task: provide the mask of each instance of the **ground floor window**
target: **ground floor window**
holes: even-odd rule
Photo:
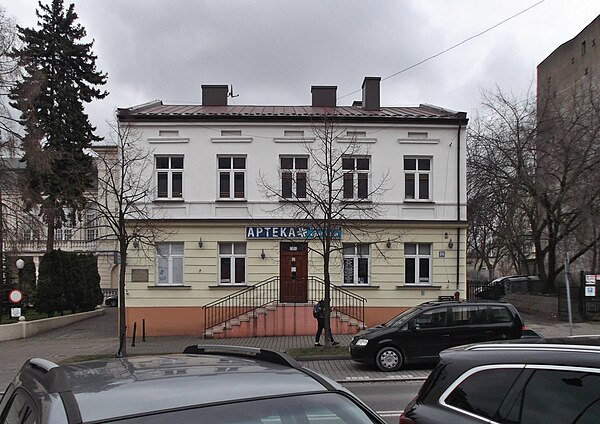
[[[183,285],[183,275],[184,245],[181,241],[177,243],[157,243],[157,285]]]
[[[423,243],[405,243],[404,248],[405,259],[404,263],[405,267],[405,284],[431,284],[431,265],[432,261],[431,250],[431,244]]]
[[[246,284],[246,243],[228,243],[219,243],[219,284]]]
[[[343,280],[344,284],[369,284],[369,244],[344,244],[343,249]]]

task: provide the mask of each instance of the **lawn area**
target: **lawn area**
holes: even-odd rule
[[[27,321],[32,321],[42,319],[49,318],[47,314],[43,313],[39,313],[33,309],[27,309],[21,312],[25,316]],[[18,322],[18,318],[10,318],[10,310],[3,309],[3,313],[4,312],[0,318],[0,324],[10,324]],[[65,311],[63,311],[63,315],[70,315],[71,313],[70,309]],[[56,314],[52,316],[61,316]]]

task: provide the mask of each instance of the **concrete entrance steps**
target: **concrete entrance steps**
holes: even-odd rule
[[[282,303],[270,305],[263,308],[258,308],[251,312],[240,316],[207,330],[204,335],[205,338],[222,338],[288,336],[295,336],[314,335],[316,331],[316,321],[312,314],[312,304],[289,304]],[[364,328],[364,324],[338,311],[333,310],[331,320],[332,334],[354,334]]]

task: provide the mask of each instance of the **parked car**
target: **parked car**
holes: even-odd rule
[[[541,339],[534,343],[529,339],[520,342],[487,343],[452,348],[441,352],[439,363],[424,383],[415,399],[408,404],[400,418],[400,424],[475,423],[512,423],[517,424],[576,423],[597,423],[600,416],[600,349],[598,336],[585,338]]]
[[[38,358],[28,360],[8,387],[0,402],[0,422],[25,424],[100,423],[108,422],[124,424],[189,423],[233,424],[334,422],[359,424],[366,423],[385,423],[380,417],[350,392],[330,379],[300,366],[296,361],[284,354],[257,348],[214,346],[188,346],[183,354],[106,359],[62,365]]]
[[[475,290],[475,296],[481,299],[498,300],[510,293],[514,290],[520,292],[529,292],[528,287],[534,284],[539,284],[540,279],[536,276],[525,276],[519,275],[517,276],[508,276],[497,278]]]
[[[436,362],[439,358],[439,352],[449,347],[478,342],[520,338],[524,329],[523,321],[514,305],[502,302],[476,302],[453,301],[449,302],[427,302],[407,310],[386,323],[366,330],[356,335],[350,343],[350,351],[352,359],[357,362],[373,364],[383,371],[396,371],[406,364],[420,362]]]
[[[110,296],[106,298],[105,303],[106,306],[115,307],[119,306],[118,305],[118,296],[114,295],[115,296]]]

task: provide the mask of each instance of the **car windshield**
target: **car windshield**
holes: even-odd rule
[[[168,422],[181,423],[241,424],[304,423],[346,423],[351,424],[376,423],[380,422],[371,417],[350,399],[338,393],[317,393],[319,394],[301,395],[227,403],[218,405],[194,407],[181,410],[170,410],[163,413],[157,413],[111,421],[115,423],[138,424],[155,424]]]
[[[389,327],[399,327],[402,325],[414,316],[416,312],[420,310],[419,306],[415,306],[407,310],[393,318],[391,320],[384,324],[384,326]]]

